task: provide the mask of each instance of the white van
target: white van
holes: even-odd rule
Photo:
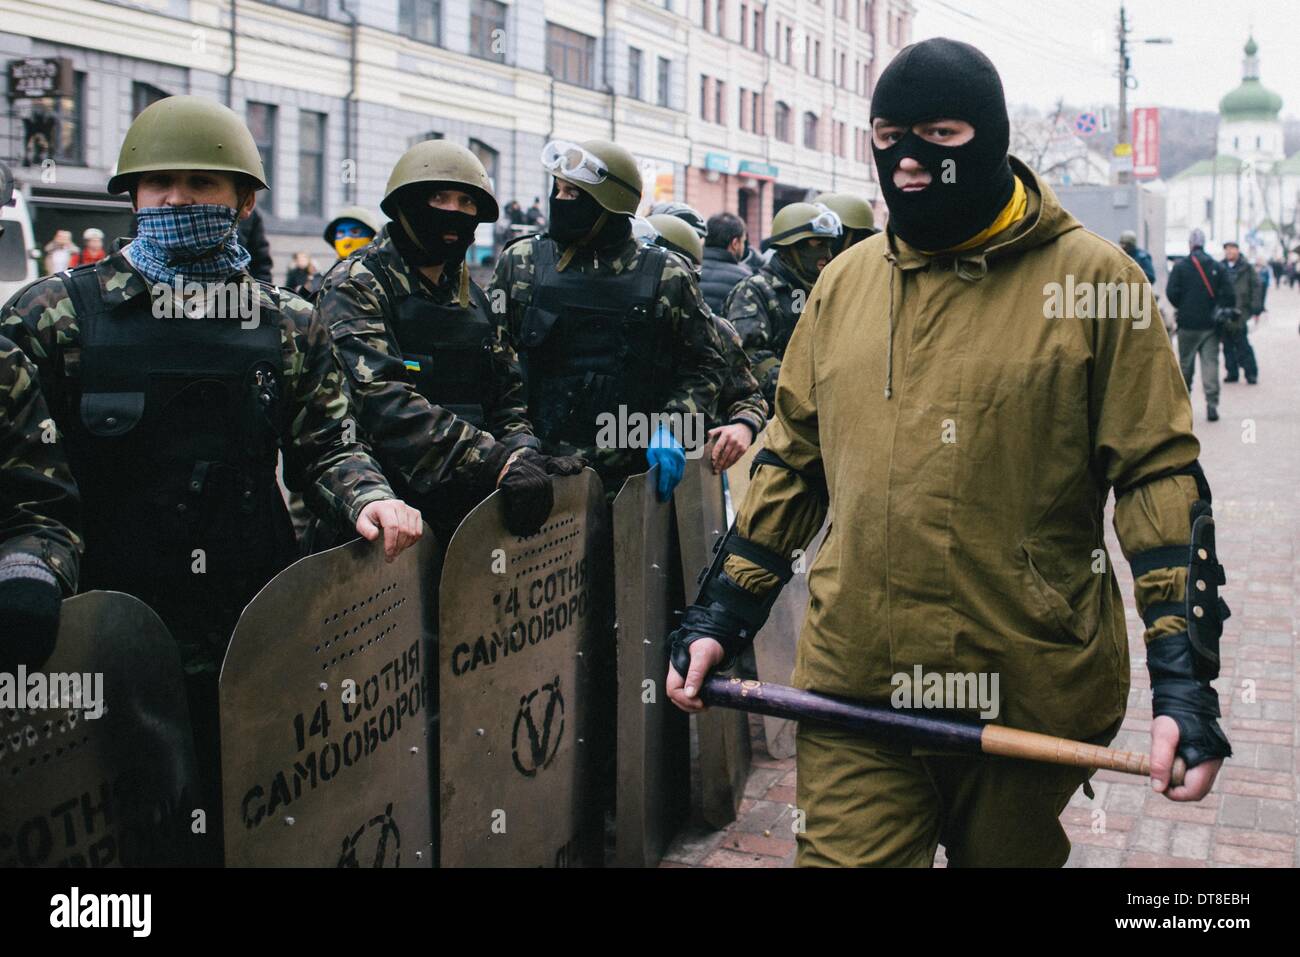
[[[36,247],[31,221],[22,192],[15,191],[12,205],[0,206],[0,223],[4,228],[0,238],[0,305],[7,301],[17,290],[38,278],[38,258],[40,254]]]

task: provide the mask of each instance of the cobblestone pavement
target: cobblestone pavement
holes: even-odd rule
[[[1061,818],[1073,846],[1067,867],[1297,867],[1297,747],[1300,743],[1295,717],[1298,669],[1295,645],[1300,624],[1300,423],[1300,290],[1272,288],[1265,320],[1250,335],[1261,368],[1259,385],[1224,383],[1221,388],[1219,423],[1207,423],[1199,367],[1193,387],[1193,404],[1202,462],[1212,486],[1219,553],[1229,579],[1224,594],[1233,612],[1223,634],[1221,677],[1217,680],[1226,731],[1234,748],[1211,793],[1200,803],[1175,803],[1153,793],[1143,779],[1104,770],[1094,776],[1095,801],[1077,791]],[[737,820],[723,831],[688,828],[669,849],[662,867],[785,867],[793,864],[795,843],[790,824],[795,795],[794,759],[772,760],[763,748],[760,724],[753,720],[754,763]],[[1140,621],[1132,601],[1132,580],[1107,517],[1107,539],[1127,608],[1132,675],[1128,714],[1113,747],[1139,752],[1149,749],[1150,695]],[[945,863],[941,847],[936,864]]]

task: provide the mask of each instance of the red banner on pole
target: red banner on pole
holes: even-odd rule
[[[1133,112],[1133,133],[1134,163],[1133,174],[1135,178],[1142,179],[1156,178],[1159,174],[1159,108],[1136,108]]]

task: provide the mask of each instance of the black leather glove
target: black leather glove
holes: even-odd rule
[[[569,456],[544,456],[544,467],[548,475],[560,475],[564,476],[580,474],[588,465],[587,460],[578,454]]]
[[[523,537],[535,535],[549,516],[554,503],[554,495],[544,456],[532,449],[521,450],[507,468],[498,485],[503,494],[506,517],[506,525],[511,534]]]
[[[62,596],[61,590],[52,574],[41,569],[45,573],[27,576],[21,573],[0,581],[0,671],[14,673],[20,663],[30,669],[39,669],[48,659],[54,649],[58,630]]]
[[[1179,742],[1176,753],[1191,768],[1206,761],[1231,756],[1231,747],[1217,720],[1220,715],[1218,696],[1212,687],[1204,666],[1198,671],[1198,657],[1186,632],[1154,639],[1147,645],[1147,660],[1152,690],[1152,716],[1169,716],[1178,724]]]

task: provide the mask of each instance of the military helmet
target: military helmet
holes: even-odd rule
[[[422,184],[446,183],[462,187],[475,197],[478,208],[477,221],[482,222],[495,222],[500,216],[499,208],[492,191],[492,183],[482,164],[470,150],[456,143],[445,140],[425,140],[414,145],[398,160],[389,177],[381,209],[391,219],[397,219],[397,194],[405,188]]]
[[[703,217],[692,207],[684,203],[674,201],[656,203],[651,208],[649,212],[651,216],[657,216],[662,214],[673,216],[685,222],[699,237],[702,243],[707,236],[707,225]]]
[[[259,190],[268,187],[261,157],[252,135],[241,118],[226,106],[201,96],[175,95],[157,101],[144,109],[131,124],[121,146],[115,173],[108,182],[108,192],[112,194],[128,192],[141,174],[165,170],[210,170],[241,174],[253,180]]]
[[[350,219],[361,223],[377,235],[381,228],[379,221],[368,208],[361,206],[349,206],[340,210],[326,226],[323,232],[323,238],[326,243],[333,243],[335,238],[334,233],[340,222]]]
[[[766,245],[775,246],[790,246],[803,239],[819,238],[830,239],[840,235],[842,228],[838,215],[826,207],[818,204],[803,202],[795,202],[784,207],[773,217],[771,233]]]
[[[874,230],[874,215],[870,203],[862,197],[849,193],[825,193],[818,196],[815,202],[823,205],[835,212],[840,218],[843,228],[847,230]]]
[[[658,244],[686,256],[694,265],[700,266],[703,256],[703,244],[700,238],[687,222],[677,216],[668,214],[651,215],[648,220],[659,233]]]
[[[626,149],[612,142],[601,140],[591,140],[580,143],[558,140],[547,143],[542,152],[542,164],[547,171],[589,194],[608,212],[631,216],[635,214],[641,200],[643,182],[636,160]]]

